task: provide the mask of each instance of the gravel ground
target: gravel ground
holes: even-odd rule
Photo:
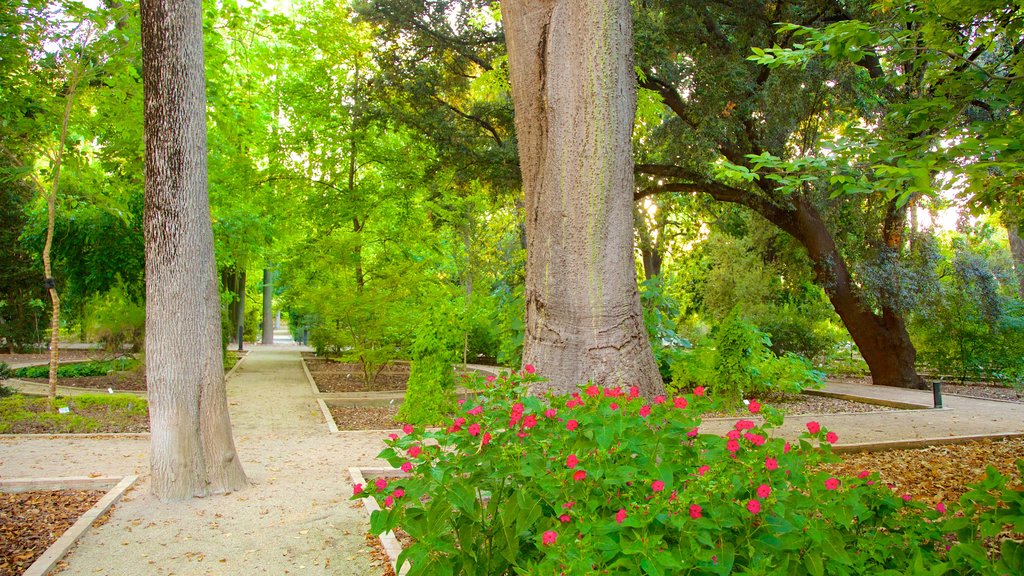
[[[1024,403],[1024,389],[1018,389],[1011,387],[986,384],[964,384],[966,385],[944,383],[942,387],[944,393],[961,395],[979,398],[994,399],[1014,402],[1017,403]]]
[[[398,408],[393,406],[375,407],[360,407],[332,406],[328,404],[331,413],[336,425],[339,430],[376,430],[393,429],[401,426],[395,421],[398,413]]]
[[[39,491],[19,493],[0,493],[0,576],[16,576],[21,574],[86,511],[102,498],[104,492],[100,491]]]

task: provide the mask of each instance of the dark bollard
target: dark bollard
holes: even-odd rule
[[[933,393],[933,397],[934,407],[938,409],[943,408],[942,395],[942,385],[941,381],[936,381],[932,383]]]

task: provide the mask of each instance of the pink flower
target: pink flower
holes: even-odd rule
[[[614,411],[618,409],[619,405],[618,404],[613,402],[613,403],[610,404],[610,408]]]
[[[563,504],[563,508],[568,510],[573,508],[575,501],[569,501]]]
[[[402,427],[402,431],[407,435],[412,434],[414,430],[414,427],[410,424],[406,424]]]
[[[404,497],[405,493],[404,489],[400,488],[397,488],[393,493],[393,494],[395,498],[400,498]]]
[[[911,496],[908,494],[904,494],[903,493],[902,498],[905,502],[909,502],[911,500]]]
[[[566,467],[571,469],[576,467],[578,463],[578,459],[576,455],[570,454],[566,459]]]
[[[691,438],[695,437],[699,434],[699,429],[696,427],[687,432],[687,436]]]
[[[481,428],[479,423],[474,423],[469,426],[467,431],[470,436],[476,436],[480,434]]]
[[[410,447],[407,451],[408,456],[415,458],[420,455],[422,451],[422,447],[418,444]]]
[[[707,465],[702,465],[702,466],[698,468],[698,475],[702,476],[706,474],[710,469],[711,468]]]
[[[555,544],[557,539],[558,535],[555,531],[548,530],[543,533],[542,537],[542,541],[544,545],[551,545]]]
[[[771,457],[766,457],[765,462],[765,468],[770,471],[776,470],[778,468],[778,464],[776,459]]]
[[[385,508],[389,508],[393,505],[394,501],[394,497],[390,495],[385,498],[384,502]]]
[[[755,514],[755,515],[759,513],[761,509],[761,505],[759,500],[753,499],[749,500],[746,506],[748,510],[751,514]]]
[[[388,483],[385,478],[377,478],[374,483],[375,486],[378,491],[382,491],[386,489]]]
[[[756,400],[751,400],[748,406],[749,411],[753,414],[757,414],[761,409],[762,405]]]
[[[765,444],[766,440],[764,436],[757,434],[747,434],[744,439],[746,439],[756,446],[761,446]]]
[[[559,518],[562,523],[569,523],[571,520],[570,516],[567,514],[562,514]]]
[[[639,414],[641,417],[645,417],[645,418],[649,416],[651,412],[651,407],[648,405],[643,405],[639,410]]]
[[[683,409],[687,407],[688,403],[685,397],[679,397],[674,398],[673,402],[675,408],[679,409]]]
[[[388,436],[392,441],[396,440],[400,437],[398,435],[394,433],[392,433],[388,434]]]
[[[652,482],[651,487],[652,491],[657,492],[664,490],[665,485],[663,481],[657,480]]]
[[[755,426],[755,422],[748,420],[740,420],[735,424],[734,428],[739,431],[746,430],[752,430]]]
[[[569,420],[566,424],[566,429],[570,431],[577,429],[579,424],[576,420]]]
[[[738,440],[741,436],[741,432],[738,430],[733,429],[735,430],[731,430],[726,433],[726,438],[732,440]]]
[[[598,387],[594,385],[593,385],[586,387],[585,393],[589,396],[593,397],[599,395],[600,391]]]
[[[692,519],[697,519],[702,517],[702,508],[697,504],[691,504],[689,507],[689,514]]]
[[[482,435],[481,442],[481,446],[485,446],[485,445],[489,444],[490,441],[492,437],[490,433],[486,432]]]
[[[653,400],[655,404],[662,404],[666,402],[666,397],[662,395],[658,395]]]
[[[863,479],[867,478],[870,474],[871,473],[867,470],[862,470],[858,475],[858,479]]]
[[[573,475],[573,479],[576,481],[581,481],[585,479],[586,477],[586,472],[583,470],[577,470]]]
[[[809,421],[806,425],[807,429],[811,434],[815,434],[819,433],[820,429],[820,424],[815,421]]]
[[[483,405],[479,405],[467,411],[468,415],[476,416],[482,413],[483,411]]]
[[[831,477],[825,481],[825,488],[828,490],[834,490],[838,489],[840,485],[840,481],[835,477]]]
[[[410,462],[406,461],[401,465],[401,469],[403,472],[410,473],[413,469],[414,465]]]
[[[739,444],[737,440],[731,439],[727,443],[726,447],[728,451],[734,454],[739,450]]]
[[[632,399],[636,398],[640,395],[640,391],[638,387],[639,386],[634,385],[630,387],[629,394],[630,399]]]
[[[363,486],[361,483],[357,483],[353,485],[353,495],[357,495],[363,492]]]
[[[487,383],[493,383],[495,380],[496,379],[494,375],[487,375],[485,379]]]
[[[548,418],[555,418],[557,415],[557,410],[553,409],[554,408],[549,408],[544,412],[544,416]]]
[[[771,487],[766,484],[761,484],[757,489],[757,493],[758,497],[763,499],[768,498],[771,492]]]
[[[537,422],[537,418],[535,414],[530,414],[525,416],[523,420],[523,429],[530,429],[535,426],[536,426]]]
[[[703,386],[699,386],[694,389],[694,394],[697,396],[703,396],[705,393],[705,389]]]
[[[627,514],[625,509],[621,509],[615,514],[615,519],[618,524],[622,524],[625,519],[627,518]]]
[[[791,446],[790,442],[786,441],[784,445],[784,449],[783,451],[788,454],[791,450]]]
[[[524,365],[524,371],[528,374],[534,374],[536,370],[534,366],[533,365],[528,363]]]
[[[457,403],[460,407],[464,405],[466,401],[465,399],[459,399],[457,402]],[[463,379],[465,379],[465,376],[463,376]]]
[[[941,514],[945,514],[947,510],[946,507],[943,502],[938,502],[935,506],[936,511],[940,513]]]
[[[838,435],[834,432],[828,432],[826,436],[826,441],[830,444],[834,444],[836,443],[838,439]]]

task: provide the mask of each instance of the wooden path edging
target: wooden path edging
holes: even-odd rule
[[[91,490],[109,488],[107,492],[93,507],[88,510],[69,528],[24,572],[21,576],[46,576],[54,569],[56,565],[85,533],[99,517],[108,511],[138,479],[137,474],[123,477],[111,477],[21,478],[0,480],[0,491],[7,492],[47,491],[64,490]]]
[[[398,469],[378,467],[353,467],[349,469],[353,484],[360,484],[368,488],[367,480],[383,476],[408,476],[408,474]],[[392,567],[398,576],[405,576],[411,567],[407,562],[399,571],[397,565],[397,560],[403,549],[401,544],[393,532],[389,531],[381,534],[378,538],[390,561]],[[361,500],[368,521],[373,512],[381,509],[374,498],[366,497]]]

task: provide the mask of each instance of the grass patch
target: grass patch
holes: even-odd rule
[[[67,378],[101,376],[117,372],[127,371],[136,368],[140,364],[139,360],[132,358],[119,358],[115,360],[101,361],[78,362],[58,365],[57,374],[58,378]],[[13,376],[17,378],[47,378],[49,374],[49,365],[39,365],[20,368],[13,371]]]
[[[148,430],[148,407],[146,399],[135,395],[123,394],[109,395],[91,394],[71,397],[59,397],[51,403],[48,399],[18,395],[0,399],[0,434],[39,433],[96,433],[119,432],[142,432]],[[66,407],[70,411],[66,414],[59,413],[57,409]]]

